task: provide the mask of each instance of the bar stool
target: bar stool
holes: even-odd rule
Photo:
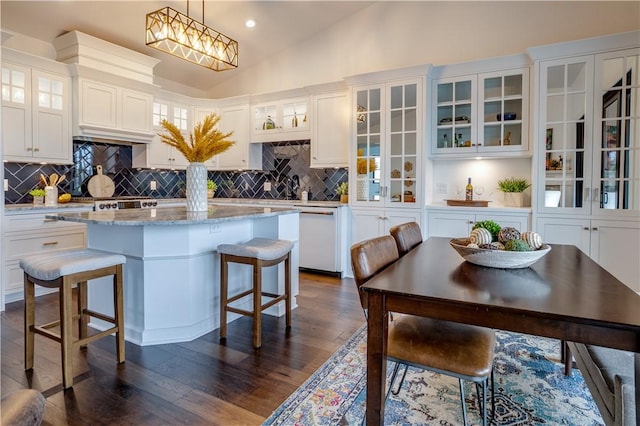
[[[227,312],[232,312],[246,316],[253,317],[253,345],[255,349],[261,347],[261,312],[282,300],[286,300],[286,327],[291,328],[291,285],[290,254],[294,245],[292,241],[261,238],[255,238],[247,242],[238,244],[222,244],[217,247],[220,257],[221,304],[220,309],[220,339],[226,339],[227,323]],[[253,269],[253,287],[232,297],[228,296],[228,262],[252,265]],[[285,289],[282,295],[262,291],[262,268],[279,264],[285,261]],[[230,306],[231,303],[249,295],[253,295],[253,309],[250,311]],[[262,305],[262,295],[272,299]]]
[[[89,343],[109,335],[115,332],[117,358],[118,364],[125,361],[122,266],[126,261],[125,256],[86,249],[73,249],[28,256],[20,260],[20,266],[24,272],[25,317],[24,321],[25,335],[25,370],[32,370],[34,362],[34,334],[39,334],[61,343],[63,386],[66,389],[73,386],[72,361],[72,350],[77,347],[84,347]],[[87,309],[87,280],[113,275],[114,317]],[[57,288],[59,293],[60,319],[40,326],[35,324],[35,284],[49,288]],[[96,317],[115,326],[88,337],[88,317]],[[74,284],[77,284],[78,293],[77,304],[77,315],[73,314],[73,297],[72,293]],[[72,320],[78,320],[79,334],[77,339],[73,337]],[[48,330],[59,325],[60,334]]]

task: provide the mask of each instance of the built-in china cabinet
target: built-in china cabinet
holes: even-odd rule
[[[637,44],[637,32],[624,35],[605,37],[588,44],[584,42],[570,43],[532,50],[534,54],[542,57],[535,62],[538,79],[537,160],[537,230],[546,242],[574,244],[635,291],[640,291],[640,209],[640,48],[625,49],[621,47]]]

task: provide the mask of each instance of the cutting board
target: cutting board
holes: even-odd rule
[[[488,207],[488,205],[489,201],[485,200],[473,200],[469,201],[465,200],[456,200],[448,199],[446,200],[445,200],[449,206],[456,206],[479,207]]]
[[[115,189],[115,185],[112,179],[107,176],[102,174],[102,166],[97,164],[96,169],[97,174],[92,177],[87,184],[87,188],[91,196],[95,198],[102,198],[109,197],[113,196]]]

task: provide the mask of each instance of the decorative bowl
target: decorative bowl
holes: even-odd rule
[[[495,250],[479,248],[467,247],[470,242],[468,238],[458,238],[450,240],[450,244],[464,260],[477,265],[498,268],[508,269],[525,268],[531,265],[546,255],[551,249],[550,245],[543,244],[542,247],[534,251],[523,252],[500,250]]]
[[[517,115],[518,114],[510,112],[506,112],[503,114],[497,114],[496,117],[498,121],[504,120],[506,121],[515,120]]]

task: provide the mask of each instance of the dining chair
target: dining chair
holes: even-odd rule
[[[408,222],[391,227],[389,231],[396,243],[400,258],[401,257],[423,242],[422,233],[419,224],[415,222]]]
[[[388,328],[387,359],[396,363],[390,382],[386,397],[392,392],[397,395],[401,388],[409,365],[458,378],[461,397],[464,424],[467,425],[467,419],[463,380],[475,383],[484,426],[487,424],[487,383],[491,377],[492,399],[492,415],[495,408],[493,393],[493,365],[496,337],[493,330],[475,326],[409,315],[399,315],[395,314]],[[367,240],[353,245],[350,250],[355,281],[364,313],[368,317],[368,307],[367,294],[360,290],[361,286],[381,271],[399,259],[399,254],[395,239],[389,235]],[[392,391],[401,364],[406,367],[396,391]],[[482,400],[480,396],[479,385],[482,389]]]

